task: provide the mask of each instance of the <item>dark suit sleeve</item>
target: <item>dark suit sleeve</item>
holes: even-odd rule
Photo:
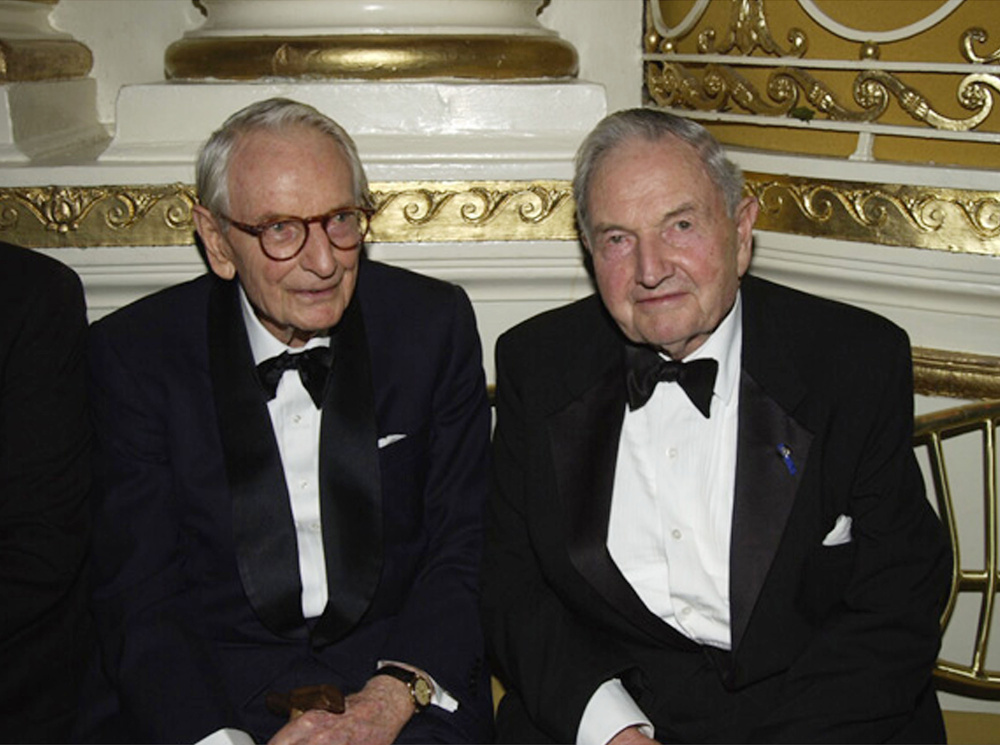
[[[97,451],[95,462],[95,530],[93,607],[99,633],[103,668],[117,694],[118,707],[131,742],[193,742],[224,726],[240,726],[240,721],[225,702],[212,648],[206,642],[205,620],[194,611],[182,564],[185,536],[174,482],[186,476],[175,472],[170,446],[178,439],[169,433],[170,403],[154,363],[136,349],[137,336],[122,332],[119,325],[111,334],[101,322],[93,327],[89,343],[90,387]]]
[[[435,382],[430,407],[430,428],[423,499],[423,525],[425,548],[419,560],[420,565],[381,658],[404,662],[427,671],[460,702],[459,725],[473,740],[488,737],[491,730],[490,693],[484,658],[484,645],[479,620],[479,575],[482,546],[482,517],[487,491],[487,466],[489,454],[490,414],[483,372],[480,344],[472,307],[464,292],[454,287],[448,321],[438,332],[443,352],[432,375]]]
[[[819,549],[824,563],[846,561],[852,568],[842,595],[838,588],[815,586],[807,594],[840,598],[819,625],[811,641],[786,674],[780,704],[753,737],[759,742],[879,742],[902,736],[909,743],[934,734],[936,712],[925,697],[933,695],[929,681],[940,643],[939,617],[949,578],[949,552],[942,528],[925,497],[922,479],[912,449],[913,398],[909,343],[899,330],[886,347],[884,358],[867,360],[882,386],[851,394],[858,406],[853,413],[855,420],[866,424],[851,482],[848,510],[853,519],[851,545]],[[829,576],[819,566],[804,576],[816,583]]]
[[[497,381],[496,424],[494,432],[491,495],[487,521],[487,546],[484,564],[484,622],[495,671],[513,698],[502,702],[498,728],[522,738],[520,742],[537,741],[531,729],[536,726],[557,742],[573,742],[586,704],[601,683],[616,676],[627,682],[633,671],[611,636],[582,620],[589,614],[573,611],[556,591],[560,578],[544,576],[536,550],[557,540],[555,536],[536,536],[537,522],[530,513],[538,507],[527,503],[530,494],[545,488],[531,464],[547,459],[546,453],[533,453],[532,448],[545,447],[545,437],[535,437],[545,426],[530,398],[532,367],[521,350],[502,337],[496,351]],[[532,724],[523,723],[522,704]]]
[[[67,737],[66,720],[73,708],[73,689],[69,686],[80,663],[75,656],[83,626],[83,606],[77,596],[89,533],[88,506],[90,429],[86,414],[84,348],[86,325],[83,293],[78,277],[65,266],[24,249],[0,245],[0,301],[3,305],[0,323],[0,595],[4,609],[0,614],[0,666],[5,672],[0,688],[0,741],[58,740]]]

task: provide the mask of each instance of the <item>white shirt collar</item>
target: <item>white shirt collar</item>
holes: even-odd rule
[[[264,327],[253,308],[242,286],[238,285],[242,313],[255,365],[287,351],[293,353],[320,346],[330,346],[330,335],[316,336],[308,340],[304,347],[293,348],[283,343]]]
[[[742,332],[741,292],[738,291],[733,306],[716,329],[702,345],[682,361],[686,362],[704,358],[713,358],[718,361],[719,367],[713,393],[727,403],[731,401],[737,390],[741,366]]]

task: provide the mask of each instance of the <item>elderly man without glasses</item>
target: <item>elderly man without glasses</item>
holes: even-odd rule
[[[944,735],[930,676],[939,644],[939,613],[949,574],[949,554],[942,529],[927,501],[911,447],[912,383],[909,343],[903,331],[871,313],[803,294],[748,275],[757,203],[743,196],[740,173],[702,126],[661,112],[637,109],[610,115],[585,141],[578,155],[574,188],[581,230],[593,267],[599,294],[525,322],[497,343],[497,423],[494,438],[494,478],[484,571],[484,599],[488,641],[507,692],[498,712],[497,731],[503,742],[884,742],[941,742]]]
[[[334,121],[305,105],[277,98],[254,104],[232,116],[205,144],[196,167],[200,203],[193,215],[212,273],[144,299],[94,324],[90,358],[98,447],[93,602],[106,687],[103,698],[93,695],[82,729],[92,739],[120,738],[125,742],[193,742],[227,727],[246,731],[256,742],[297,743],[482,742],[491,738],[492,712],[478,616],[477,586],[489,435],[489,412],[474,314],[461,288],[365,259],[362,246],[371,213],[366,177],[351,139]]]

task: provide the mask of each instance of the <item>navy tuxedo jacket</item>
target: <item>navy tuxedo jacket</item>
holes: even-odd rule
[[[774,742],[927,741],[944,736],[929,679],[939,645],[938,614],[949,576],[949,555],[943,531],[925,497],[921,476],[911,449],[912,381],[908,339],[900,329],[872,314],[748,277],[742,284],[743,339],[736,482],[730,568],[731,653],[699,647],[650,612],[617,569],[606,548],[615,459],[626,403],[624,338],[596,296],[534,318],[502,336],[497,345],[497,422],[494,438],[494,475],[484,568],[485,625],[498,673],[511,694],[498,711],[498,735],[508,741],[573,741],[584,708],[599,684],[618,676],[654,724],[660,741]],[[841,514],[853,518],[853,540],[843,545],[822,545]],[[777,450],[781,442],[791,449],[792,469]]]
[[[334,362],[324,399],[320,452],[321,509],[330,601],[323,616],[306,624],[301,615],[298,563],[287,490],[262,388],[257,382],[235,284],[208,275],[150,296],[94,324],[89,348],[97,442],[93,609],[100,635],[102,667],[114,696],[94,704],[87,716],[114,711],[100,726],[132,742],[192,742],[221,727],[242,727],[263,743],[284,723],[263,704],[268,691],[326,682],[338,684],[346,694],[361,688],[382,660],[406,662],[426,670],[461,703],[454,715],[434,706],[412,719],[400,738],[421,741],[484,741],[490,737],[492,712],[478,612],[478,576],[489,442],[489,410],[473,311],[461,288],[363,259],[354,298],[332,335]]]

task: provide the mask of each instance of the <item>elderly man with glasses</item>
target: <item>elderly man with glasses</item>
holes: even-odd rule
[[[103,694],[93,692],[80,729],[84,737],[129,742],[193,742],[225,728],[244,730],[257,742],[485,742],[491,738],[490,690],[477,611],[477,577],[489,434],[489,412],[474,315],[466,294],[454,286],[365,259],[362,248],[372,210],[366,178],[353,142],[340,126],[309,106],[274,98],[236,112],[206,143],[199,157],[194,218],[212,273],[137,302],[93,326],[90,359],[98,445],[93,607],[99,631]]]

